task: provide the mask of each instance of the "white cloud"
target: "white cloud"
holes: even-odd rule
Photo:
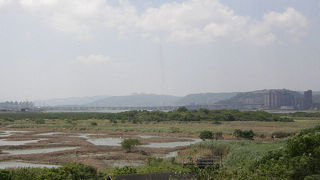
[[[0,0],[0,9],[3,5],[4,6],[10,3],[12,1],[10,0]]]
[[[131,4],[126,0],[118,0],[118,5],[112,5],[105,0],[17,0],[21,6],[31,12],[39,14],[43,16],[46,22],[59,31],[72,34],[78,39],[89,39],[96,28],[116,28],[121,35],[128,32],[140,33],[142,37],[146,37],[157,40],[158,39],[171,42],[179,42],[204,43],[213,42],[222,38],[233,41],[249,41],[259,44],[268,44],[277,40],[278,36],[275,30],[286,33],[296,38],[297,35],[301,36],[308,24],[307,19],[299,12],[292,8],[287,8],[283,13],[273,12],[266,13],[260,22],[250,17],[237,15],[232,9],[227,6],[222,4],[219,0],[187,0],[181,3],[175,2],[166,3],[157,8],[148,8],[142,12],[138,12],[137,8]]]
[[[161,34],[173,41],[189,41],[210,42],[219,38],[227,36],[232,36],[248,22],[248,18],[235,15],[234,11],[216,0],[190,0],[182,3],[168,3],[163,5],[159,8],[148,8],[140,17],[136,25],[139,28],[146,33],[150,34],[155,33]]]
[[[87,64],[96,64],[107,63],[114,62],[114,60],[112,58],[101,55],[98,55],[92,54],[88,56],[77,56],[74,62],[74,63]]]
[[[227,38],[228,40],[239,41],[247,40],[259,44],[267,44],[277,40],[277,35],[275,29],[289,33],[294,36],[303,34],[302,33],[307,26],[307,19],[299,12],[292,8],[287,8],[285,12],[282,13],[270,12],[264,15],[261,21],[254,20],[253,18],[236,15],[234,11],[228,7],[222,4],[217,0],[191,0],[181,3],[170,3],[163,5],[159,8],[149,8],[140,16],[136,26],[147,35],[152,36],[156,33],[158,36],[160,35],[172,41],[210,42],[214,41],[221,38]]]
[[[97,24],[99,24],[102,9],[105,5],[105,1],[101,0],[76,0],[78,1],[70,0],[18,0],[18,3],[25,9],[31,12],[42,16],[45,22],[50,25],[57,30],[65,33],[69,33],[74,35],[78,39],[89,39],[93,33],[93,31]]]

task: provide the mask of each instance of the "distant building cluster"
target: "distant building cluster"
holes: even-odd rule
[[[298,96],[293,94],[289,91],[283,90],[269,90],[269,91],[265,96],[264,106],[268,109],[310,109],[312,106],[312,90],[305,91],[303,96]]]
[[[4,111],[5,112],[10,111],[8,112],[13,111],[20,111],[24,112],[34,110],[35,107],[34,106],[33,102],[27,101],[20,102],[14,101],[16,102],[11,101],[7,101],[7,102],[0,103],[0,111]]]

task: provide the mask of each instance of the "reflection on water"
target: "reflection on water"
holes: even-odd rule
[[[65,134],[64,133],[58,132],[48,132],[50,133],[46,133],[36,134],[39,136],[49,136],[61,134]]]
[[[160,138],[160,136],[144,135],[135,135],[138,137],[145,139],[154,138],[155,137]]]
[[[39,164],[28,163],[22,162],[13,161],[9,161],[7,162],[0,162],[0,169],[15,168],[29,168],[27,167],[34,168],[56,168],[60,167],[59,165],[55,165]]]
[[[95,145],[111,146],[120,146],[122,141],[124,140],[121,138],[100,138],[94,139],[88,138],[87,141]]]
[[[71,150],[79,148],[77,147],[56,147],[58,148],[53,148],[39,149],[35,149],[19,150],[4,150],[1,152],[6,153],[12,155],[18,155],[33,154],[48,153],[62,151],[67,150]]]

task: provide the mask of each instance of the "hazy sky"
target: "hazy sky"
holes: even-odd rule
[[[303,90],[307,89],[320,90],[320,0],[266,0],[262,1],[252,0],[181,0],[174,1],[166,0],[89,0],[0,0],[0,101],[9,100],[25,100],[98,95],[124,95],[134,93],[149,93],[179,95],[202,92],[245,91],[272,88],[286,88],[296,90]]]

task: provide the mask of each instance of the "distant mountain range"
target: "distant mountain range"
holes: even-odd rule
[[[124,96],[109,96],[105,95],[101,96],[83,97],[77,97],[56,99],[52,99],[41,101],[36,101],[35,104],[42,106],[44,105],[49,106],[77,106],[100,107],[136,107],[159,106],[178,106],[201,105],[217,105],[240,106],[250,104],[264,104],[264,98],[266,94],[269,90],[257,90],[259,91],[246,92],[216,93],[208,93],[190,94],[182,97],[176,96],[167,95],[145,94],[135,94]],[[313,92],[313,98],[315,103],[320,103],[320,92]],[[300,92],[296,91],[284,90],[297,97],[304,95]]]
[[[104,96],[82,97],[77,97],[56,99],[52,99],[41,101],[35,101],[35,104],[41,106],[81,106],[104,107],[133,107],[156,106],[172,106],[195,105],[211,105],[216,103],[216,102],[230,98],[236,95],[238,93],[201,93],[197,94],[191,94],[183,97],[167,95],[145,94],[135,94],[124,96]]]
[[[73,106],[78,106],[87,104],[92,103],[99,100],[109,97],[111,96],[106,95],[102,95],[100,96],[82,97],[75,97],[63,98],[51,99],[39,101],[34,101],[35,105],[40,106],[62,106],[66,105]]]
[[[122,96],[114,96],[101,99],[91,103],[87,104],[88,106],[103,107],[121,107],[119,106],[126,107],[147,106],[172,106],[179,98],[180,97],[165,95],[145,94],[132,94],[134,95]]]

